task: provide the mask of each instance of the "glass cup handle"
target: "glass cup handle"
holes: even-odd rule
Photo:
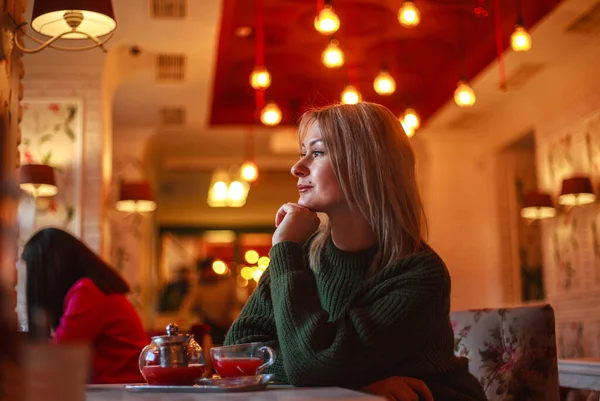
[[[260,366],[256,369],[256,374],[260,374],[264,369],[274,364],[275,360],[275,351],[271,348],[267,346],[264,346],[258,349],[262,351],[268,355],[268,359]]]

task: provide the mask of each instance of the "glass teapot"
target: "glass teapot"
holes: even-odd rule
[[[143,349],[139,358],[139,367],[142,374],[147,383],[153,385],[193,385],[195,380],[202,378],[205,368],[204,354],[200,345],[196,342],[191,334],[178,334],[178,328],[176,324],[170,323],[166,328],[166,335],[152,337],[152,342]]]

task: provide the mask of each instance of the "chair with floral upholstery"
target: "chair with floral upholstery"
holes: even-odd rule
[[[455,355],[469,358],[469,370],[478,378],[484,389],[489,401],[559,401],[559,391],[556,348],[554,311],[549,304],[511,308],[455,311],[450,314],[455,337]]]

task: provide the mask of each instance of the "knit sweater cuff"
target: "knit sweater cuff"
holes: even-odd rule
[[[270,251],[270,257],[271,261],[269,267],[271,276],[275,278],[292,271],[298,271],[307,269],[302,245],[291,241],[284,241],[273,246]]]

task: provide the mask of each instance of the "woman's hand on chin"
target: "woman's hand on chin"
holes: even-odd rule
[[[417,401],[421,400],[428,401],[434,401],[433,396],[426,384],[422,381],[414,378],[394,376],[375,382],[360,389],[359,390],[363,392],[381,396],[391,401]]]
[[[273,234],[272,241],[272,246],[284,241],[291,241],[303,244],[319,227],[320,221],[316,213],[306,208],[295,203],[286,203],[280,207],[275,218],[275,224],[277,228]]]

